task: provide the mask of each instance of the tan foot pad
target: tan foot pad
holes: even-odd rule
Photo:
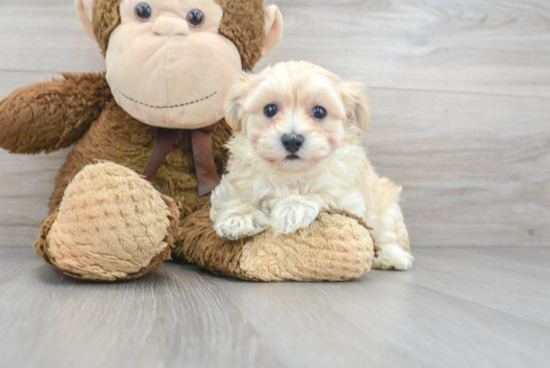
[[[87,166],[78,174],[67,188],[56,219],[47,237],[47,246],[43,248],[51,263],[63,272],[74,277],[90,280],[102,280],[106,281],[125,280],[138,277],[157,267],[164,260],[170,258],[170,248],[166,241],[170,220],[170,212],[166,203],[152,185],[134,172],[122,166],[111,163],[101,163]]]

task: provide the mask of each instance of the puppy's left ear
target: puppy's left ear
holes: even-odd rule
[[[243,72],[233,86],[226,99],[224,104],[225,114],[225,119],[234,132],[239,132],[242,128],[243,110],[243,106],[242,104],[244,99],[248,93],[251,76],[248,74]]]
[[[341,82],[339,85],[342,98],[345,106],[348,124],[353,124],[363,132],[367,129],[370,118],[370,112],[369,101],[365,95],[365,86],[360,83]]]

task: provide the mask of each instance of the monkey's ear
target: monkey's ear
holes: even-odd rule
[[[359,132],[364,132],[368,126],[370,118],[370,112],[369,101],[364,94],[365,88],[364,84],[358,83],[340,82],[339,85],[340,92],[345,106],[348,124],[351,123],[361,130]]]
[[[96,40],[92,18],[94,0],[75,0],[75,7],[80,21],[82,26],[85,31],[92,39]]]
[[[283,33],[284,24],[282,14],[276,5],[271,5],[265,8],[265,33],[266,35],[262,52],[262,56],[266,56],[270,54],[276,47],[279,43],[282,37]]]
[[[243,111],[243,99],[247,96],[250,86],[251,75],[243,72],[234,84],[225,101],[224,107],[225,109],[225,119],[226,121],[235,133],[240,131],[243,127],[242,122],[244,116]]]

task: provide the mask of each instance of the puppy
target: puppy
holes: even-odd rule
[[[373,264],[374,268],[406,270],[412,266],[408,235],[401,210],[398,204],[401,188],[386,179],[380,179],[373,169],[359,140],[369,121],[369,106],[361,84],[345,82],[327,70],[306,62],[285,62],[266,69],[257,75],[243,74],[235,85],[226,102],[226,120],[236,133],[228,144],[230,155],[226,174],[212,195],[211,218],[218,236],[234,240],[252,236],[271,228],[275,234],[290,234],[299,229],[307,227],[316,219],[320,211],[332,209],[344,210],[363,219],[373,230],[372,235],[381,249]]]

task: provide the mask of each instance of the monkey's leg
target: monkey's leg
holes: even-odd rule
[[[179,216],[179,211],[171,199],[160,194],[153,186],[130,169],[111,163],[102,163],[87,166],[78,174],[67,188],[59,208],[42,222],[40,235],[34,246],[38,254],[63,273],[75,278],[100,281],[115,281],[135,279],[149,273],[155,269],[165,260],[169,259]]]
[[[371,269],[374,252],[374,242],[365,224],[352,215],[344,213],[322,213],[312,225],[291,235],[275,236],[269,231],[251,238],[237,241],[231,241],[219,238],[214,230],[209,215],[209,205],[184,219],[181,225],[182,238],[178,240],[172,254],[175,259],[192,263],[215,273],[252,281],[343,281],[360,277]]]

